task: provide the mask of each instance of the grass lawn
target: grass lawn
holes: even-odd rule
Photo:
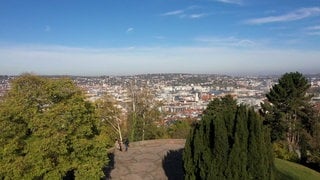
[[[318,173],[318,172],[301,165],[287,161],[279,159],[276,158],[275,161],[276,170],[277,170],[275,179],[280,180],[291,180],[289,179],[296,180],[320,180],[320,173]]]

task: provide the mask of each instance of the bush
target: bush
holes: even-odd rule
[[[273,149],[275,157],[281,159],[294,162],[299,162],[299,158],[297,154],[295,152],[291,152],[287,149],[289,149],[289,147],[285,141],[278,141],[273,143]]]

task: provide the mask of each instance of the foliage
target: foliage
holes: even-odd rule
[[[278,158],[294,162],[299,162],[299,158],[295,152],[290,152],[288,146],[288,144],[284,141],[278,141],[273,143],[273,149],[275,157]]]
[[[167,131],[169,135],[170,138],[177,139],[186,139],[189,133],[191,128],[191,123],[193,122],[186,120],[179,120],[177,121],[176,121],[168,127]]]
[[[128,117],[128,129],[129,137],[130,141],[141,141],[150,139],[154,139],[158,137],[163,135],[164,133],[163,129],[157,127],[161,124],[162,114],[160,110],[161,104],[160,102],[155,101],[154,93],[149,89],[145,87],[139,88],[135,86],[131,86],[128,90],[131,98],[130,106]]]
[[[269,132],[262,124],[262,119],[253,109],[249,109],[241,104],[239,107],[230,95],[220,99],[216,99],[210,102],[202,118],[201,122],[193,127],[188,137],[183,155],[185,173],[185,179],[273,179],[273,158]]]
[[[285,137],[292,151],[298,149],[301,130],[306,129],[309,133],[312,121],[312,118],[310,110],[311,109],[310,101],[311,97],[306,94],[310,86],[307,79],[299,72],[292,72],[284,74],[278,81],[278,84],[274,85],[268,94],[266,94],[268,101],[263,107],[264,114],[268,114],[266,119],[266,123],[274,130],[272,136],[275,138],[272,140],[277,140],[282,139]],[[277,133],[278,135],[274,135]]]
[[[320,179],[320,173],[317,172],[304,166],[291,162],[283,160],[276,158],[275,161],[276,172],[275,175],[275,179],[280,180],[306,180],[304,179],[311,180],[316,180]]]
[[[318,114],[317,121],[315,122],[313,128],[312,126],[313,131],[312,136],[309,140],[308,142],[309,148],[307,152],[307,158],[309,164],[310,162],[315,170],[320,171],[320,125],[319,121],[320,117],[320,114]]]
[[[113,139],[119,139],[122,143],[123,141],[123,135],[122,137],[124,124],[124,119],[121,115],[121,110],[116,106],[118,105],[115,99],[106,93],[104,96],[95,103],[97,111],[98,117],[100,119],[102,124],[106,127],[108,127],[113,130],[111,134],[110,135],[115,138]]]
[[[285,73],[279,80],[277,84],[273,86],[269,93],[266,96],[268,100],[266,103],[262,104],[262,114],[265,118],[265,123],[271,128],[271,138],[275,145],[274,144],[276,155],[280,158],[288,159],[290,160],[295,159],[296,155],[302,164],[306,163],[317,159],[317,142],[318,137],[317,133],[320,129],[318,125],[319,123],[319,119],[310,101],[312,96],[307,93],[310,87],[308,80],[299,72]]]
[[[285,113],[281,112],[270,103],[266,102],[266,103],[261,104],[262,109],[260,109],[260,113],[264,118],[265,119],[264,124],[268,125],[268,126],[270,129],[270,134],[271,140],[272,142],[280,140],[284,140],[286,139],[285,135],[286,127]]]
[[[90,103],[84,100],[84,96],[79,88],[69,79],[49,79],[27,74],[25,74],[15,79],[12,83],[12,87],[0,105],[0,124],[1,128],[0,141],[0,179],[61,179],[67,174],[73,174],[78,179],[98,179],[103,176],[102,168],[107,162],[107,151],[106,146],[110,141],[108,137],[101,127],[101,123],[96,118],[94,106]]]

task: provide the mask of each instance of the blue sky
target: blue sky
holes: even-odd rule
[[[300,71],[304,73],[320,73],[320,0],[271,0],[267,1],[253,0],[116,0],[93,0],[89,1],[75,0],[29,0],[25,1],[17,0],[0,0],[0,74],[20,74],[26,72],[41,74],[86,75],[113,75],[151,73],[212,73],[236,75],[241,74],[279,74],[289,71]]]

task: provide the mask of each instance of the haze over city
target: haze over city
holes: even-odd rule
[[[280,74],[290,71],[299,71],[305,73],[320,73],[320,5],[318,0],[276,0],[264,1],[242,0],[154,0],[96,1],[63,0],[53,1],[46,0],[36,1],[3,0],[0,6],[0,74],[17,75],[26,72],[47,75],[114,75],[156,73],[200,73],[233,74],[249,75],[254,74]]]

